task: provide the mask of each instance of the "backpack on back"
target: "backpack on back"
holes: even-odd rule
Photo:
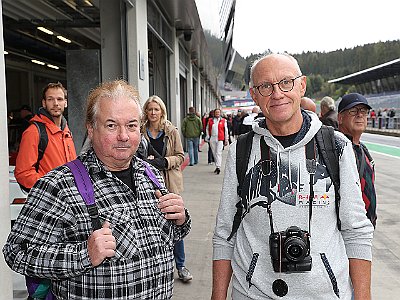
[[[31,123],[35,124],[38,130],[39,134],[38,154],[38,158],[37,161],[35,165],[36,172],[38,172],[40,162],[43,157],[45,151],[48,144],[48,137],[45,124],[41,122],[38,122],[34,121]]]
[[[38,131],[39,136],[38,151],[38,156],[37,161],[35,164],[35,169],[37,173],[39,169],[40,162],[43,157],[48,144],[48,137],[45,124],[41,122],[33,121],[32,124],[34,124],[36,127]],[[22,190],[26,191],[24,192],[29,192],[30,189],[18,183]]]
[[[341,224],[339,216],[340,196],[339,160],[336,149],[335,144],[334,130],[333,127],[322,125],[315,136],[318,150],[322,157],[334,186],[335,194],[335,207],[337,218],[337,225],[339,230],[341,230]],[[242,188],[246,173],[251,152],[252,145],[254,134],[253,130],[245,134],[240,135],[237,140],[236,149],[236,173],[238,181],[237,193],[241,199],[242,193]],[[236,205],[237,211],[234,217],[234,222],[231,233],[228,240],[230,240],[239,227],[242,217],[243,206],[240,199]]]

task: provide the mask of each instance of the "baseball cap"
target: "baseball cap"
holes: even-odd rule
[[[345,110],[347,110],[357,105],[362,104],[366,105],[369,109],[373,109],[372,108],[368,103],[367,99],[362,95],[358,93],[351,93],[343,96],[338,106],[338,112],[340,113]]]
[[[21,110],[19,111],[24,110],[32,111],[31,107],[28,105],[22,105],[20,109]]]

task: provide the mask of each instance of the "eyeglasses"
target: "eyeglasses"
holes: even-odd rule
[[[271,95],[274,91],[274,86],[277,85],[282,92],[288,92],[292,90],[294,86],[294,81],[299,78],[303,76],[304,75],[300,75],[292,79],[283,79],[277,83],[273,83],[265,82],[257,86],[252,87],[256,89],[257,89],[262,96],[267,97]]]
[[[350,109],[349,108],[348,112],[351,116],[355,116],[359,114],[360,113],[364,116],[368,114],[369,113],[369,109],[365,107],[357,108],[358,107],[354,107]]]

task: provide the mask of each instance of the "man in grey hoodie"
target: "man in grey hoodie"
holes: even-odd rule
[[[340,191],[341,199],[339,213],[342,230],[338,230],[334,187],[324,162],[314,141],[314,137],[322,125],[316,114],[300,108],[301,98],[306,92],[306,77],[302,75],[299,65],[293,57],[285,54],[269,54],[255,61],[251,69],[250,94],[265,116],[253,124],[254,136],[246,175],[242,185],[243,191],[240,198],[237,191],[238,183],[236,172],[236,144],[230,147],[226,164],[224,181],[213,240],[213,283],[212,300],[226,299],[228,287],[231,280],[233,299],[351,299],[371,299],[371,271],[373,226],[366,216],[360,189],[360,183],[351,142],[340,132],[334,132],[336,150],[339,161]],[[236,232],[233,227],[241,207],[240,224]],[[315,160],[305,157],[310,144]],[[309,169],[311,161],[315,170]],[[309,198],[313,199],[310,206]]]

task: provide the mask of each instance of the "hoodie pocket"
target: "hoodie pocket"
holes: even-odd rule
[[[334,292],[338,298],[340,298],[339,294],[339,290],[336,278],[330,265],[328,259],[325,254],[326,253],[320,253],[320,256],[323,264],[328,275]]]

